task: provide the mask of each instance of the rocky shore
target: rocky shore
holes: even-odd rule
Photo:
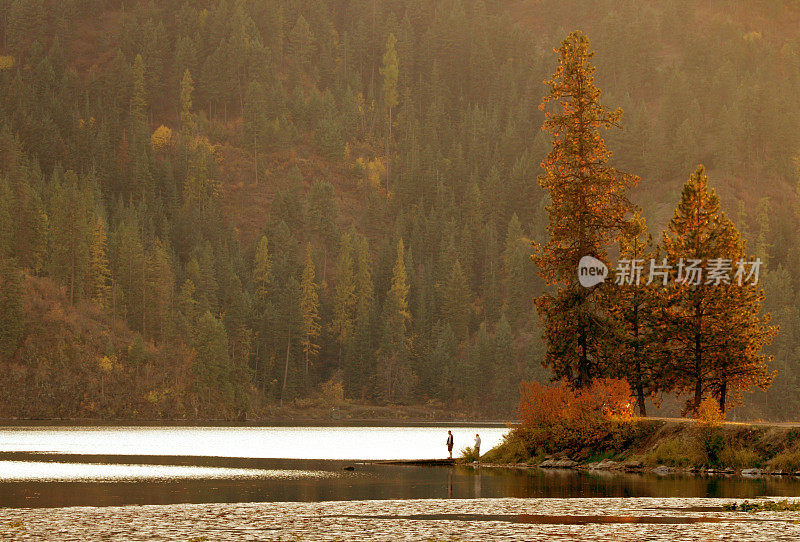
[[[632,437],[611,442],[597,442],[576,448],[546,455],[529,443],[523,430],[513,429],[501,444],[484,455],[481,466],[531,468],[640,473],[653,473],[659,475],[738,475],[746,477],[779,476],[800,476],[800,429],[793,426],[728,424],[716,427],[704,427],[691,424],[644,420],[633,420],[624,432]]]

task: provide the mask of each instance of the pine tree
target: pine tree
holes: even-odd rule
[[[514,213],[509,223],[502,256],[503,270],[503,283],[505,294],[504,314],[512,314],[511,322],[515,328],[530,317],[533,307],[534,276],[532,276],[532,267],[530,259],[530,249],[531,241],[524,233],[516,213]]]
[[[320,346],[316,342],[320,334],[320,326],[318,286],[315,281],[315,272],[311,244],[308,242],[306,252],[306,262],[302,274],[301,289],[302,295],[300,304],[303,320],[303,333],[301,344],[305,358],[305,374],[307,379],[309,371],[309,360],[319,352]]]
[[[625,262],[631,273],[619,278],[620,285],[615,279],[614,287],[607,295],[610,317],[613,327],[612,352],[613,364],[611,375],[628,380],[635,395],[640,416],[646,417],[646,399],[663,391],[666,384],[663,376],[665,363],[665,345],[659,325],[659,316],[664,310],[665,300],[663,279],[654,276],[651,282],[649,274],[649,264],[661,264],[643,218],[637,212],[631,220],[631,228],[620,239],[620,263]],[[641,266],[641,271],[638,279],[634,277],[637,266]]]
[[[589,63],[592,56],[587,38],[576,30],[563,41],[559,50],[559,63],[553,78],[547,83],[551,89],[539,108],[545,111],[544,129],[553,136],[553,147],[543,164],[545,172],[539,179],[539,184],[549,192],[551,202],[548,206],[550,240],[543,245],[537,245],[534,258],[546,283],[559,286],[556,295],[545,294],[537,299],[537,307],[545,325],[545,336],[548,347],[545,363],[550,366],[557,377],[563,377],[580,387],[589,385],[592,379],[605,373],[607,362],[604,341],[608,331],[603,323],[604,307],[598,302],[602,286],[587,289],[578,285],[576,272],[579,260],[586,255],[603,260],[607,249],[627,226],[626,220],[633,209],[625,191],[639,179],[615,169],[609,165],[611,152],[607,150],[599,132],[600,128],[610,128],[618,125],[622,110],[610,112],[599,103],[600,91],[594,84],[594,67]],[[561,110],[555,112],[545,110],[552,102]]]
[[[171,313],[173,304],[174,278],[168,248],[160,239],[156,239],[151,253],[147,261],[147,288],[150,298],[148,304],[151,309],[151,321],[152,335],[164,340],[172,321]]]
[[[194,90],[193,80],[188,67],[184,73],[183,77],[180,84],[180,111],[181,129],[185,137],[191,138],[197,131],[197,121],[196,116],[193,111],[193,101],[192,97]]]
[[[50,203],[50,252],[51,264],[54,276],[68,285],[70,303],[74,303],[76,296],[76,290],[85,284],[84,279],[89,260],[89,251],[92,234],[92,207],[91,194],[86,186],[82,186],[76,174],[71,171],[64,173],[64,178],[59,180],[59,174],[54,174],[53,191]]]
[[[309,227],[318,239],[323,249],[322,282],[326,283],[326,272],[328,252],[335,242],[339,233],[337,221],[339,217],[339,211],[333,186],[328,181],[316,181],[312,186],[308,195],[308,210],[307,215]]]
[[[411,319],[408,303],[409,286],[406,270],[404,241],[400,239],[397,245],[397,257],[392,272],[391,285],[387,295],[386,304],[386,321],[392,341],[395,347],[400,347],[405,339]]]
[[[708,180],[703,166],[699,166],[684,186],[680,202],[664,236],[663,245],[666,257],[676,268],[672,270],[673,278],[669,292],[669,306],[665,316],[662,331],[668,342],[672,356],[666,372],[674,392],[690,394],[687,410],[694,412],[706,394],[714,395],[723,410],[729,397],[738,398],[739,391],[754,385],[764,388],[768,387],[774,375],[766,369],[772,358],[761,351],[771,340],[776,330],[769,323],[769,315],[759,315],[763,293],[751,281],[735,279],[737,261],[746,262],[744,243],[732,222],[722,213],[717,193],[708,187]],[[730,281],[715,282],[708,273],[713,261],[730,268]],[[701,274],[698,278],[687,269],[696,262]]]
[[[258,172],[259,150],[267,141],[269,123],[268,112],[268,99],[265,87],[257,82],[251,82],[247,88],[242,115],[244,123],[245,135],[251,145],[253,150],[255,178],[256,184],[259,179]]]
[[[469,322],[472,303],[472,294],[462,268],[459,260],[456,260],[444,288],[442,315],[444,319],[451,327],[458,340],[462,340],[468,335],[469,329]]]
[[[298,70],[307,70],[311,56],[313,44],[313,35],[307,21],[301,13],[298,17],[288,36],[287,51],[288,55]]]
[[[269,244],[266,236],[262,236],[259,240],[256,249],[254,261],[253,279],[256,289],[256,296],[259,301],[263,303],[266,299],[268,295],[272,280],[272,272],[273,264],[269,249]]]
[[[353,267],[352,251],[349,236],[345,236],[342,243],[336,270],[336,284],[334,294],[334,312],[330,327],[331,332],[335,335],[339,348],[340,363],[342,360],[342,353],[352,335],[356,308],[355,281]]]
[[[2,257],[0,261],[0,355],[5,361],[17,350],[24,334],[25,322],[25,314],[23,301],[25,292],[23,275],[12,260]]]
[[[390,189],[391,161],[392,115],[393,108],[398,104],[398,92],[397,85],[399,73],[399,63],[395,47],[397,41],[394,34],[390,33],[387,39],[385,52],[382,59],[382,66],[379,71],[383,77],[383,98],[387,113],[386,159],[387,163],[386,167],[387,195]]]
[[[92,299],[96,301],[102,308],[109,308],[111,289],[111,274],[107,252],[107,236],[105,222],[100,216],[96,216],[89,253],[89,293]]]
[[[131,100],[131,114],[133,119],[137,125],[142,125],[146,123],[147,100],[147,92],[145,86],[145,64],[141,54],[137,54],[134,60],[133,69],[133,94]]]

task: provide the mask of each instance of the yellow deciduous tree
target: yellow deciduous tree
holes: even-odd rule
[[[171,129],[161,124],[154,132],[151,137],[151,142],[152,146],[155,151],[162,151],[167,149],[172,145],[173,135]]]

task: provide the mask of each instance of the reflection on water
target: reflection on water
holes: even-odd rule
[[[277,478],[284,480],[328,476],[334,476],[338,474],[333,472],[273,469],[273,470],[192,466],[132,464],[106,464],[22,461],[0,461],[0,482],[83,482],[138,481],[169,481],[195,479],[212,480],[272,479]]]
[[[435,427],[57,427],[0,427],[0,452],[42,452],[117,455],[153,455],[243,457],[263,458],[380,460],[399,459],[425,459],[446,457],[447,428]],[[456,452],[473,443],[475,434],[480,433],[487,450],[499,443],[507,429],[503,427],[453,428]]]
[[[49,481],[29,478],[17,481],[0,481],[0,507],[44,507],[86,505],[100,506],[138,504],[329,501],[346,501],[384,499],[465,499],[506,497],[525,498],[693,497],[752,498],[760,496],[800,496],[800,481],[793,477],[746,479],[739,477],[663,477],[647,474],[618,474],[613,476],[567,471],[457,467],[429,467],[356,463],[338,461],[193,458],[199,465],[191,467],[151,465],[152,472],[143,463],[154,458],[126,458],[138,464],[109,466],[87,465],[94,474],[118,472],[128,475],[119,478]],[[63,467],[61,461],[53,463],[56,477]],[[171,472],[176,476],[159,478],[150,474]],[[196,477],[203,470],[217,477]],[[355,471],[345,471],[343,466],[355,466]],[[0,470],[8,463],[0,461]]]

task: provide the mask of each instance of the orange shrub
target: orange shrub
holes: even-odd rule
[[[535,381],[521,384],[521,396],[518,412],[521,423],[520,432],[532,452],[554,453],[574,450],[586,447],[597,446],[615,435],[619,424],[613,423],[632,418],[631,389],[626,380],[608,379],[597,379],[587,388],[575,390],[562,381],[545,387]]]

